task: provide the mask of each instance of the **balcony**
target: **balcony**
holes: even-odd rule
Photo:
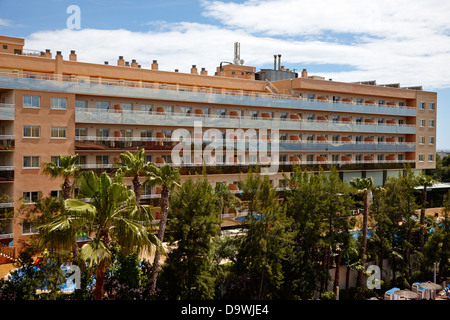
[[[15,144],[15,140],[14,135],[0,135],[0,151],[3,150],[14,150]]]
[[[243,139],[224,139],[221,144],[220,141],[215,142],[215,150],[221,145],[230,149],[245,151],[270,150],[273,148],[278,148],[279,152],[300,152],[317,151],[340,152],[346,151],[351,152],[414,152],[416,148],[416,144],[407,142],[398,143],[394,142],[362,142],[348,141],[334,142],[319,140],[282,140],[275,141],[265,140],[261,137],[262,141]],[[143,148],[147,150],[159,151],[170,151],[183,140],[174,138],[136,137],[110,137],[82,136],[76,138],[75,146],[77,151],[111,151],[134,150],[138,148]],[[200,144],[202,150],[211,143],[208,139],[183,138],[187,148],[191,145],[191,150],[194,150],[195,146]]]
[[[334,111],[352,113],[405,116],[416,116],[416,107],[363,104],[341,101],[337,103],[328,101],[305,99],[298,96],[277,94],[265,92],[246,92],[239,90],[233,90],[206,88],[201,88],[190,86],[169,85],[150,83],[144,83],[140,81],[128,81],[113,79],[105,79],[93,81],[69,75],[39,74],[35,73],[31,74],[14,72],[0,73],[0,88],[46,91],[63,92],[80,94],[164,100],[179,102],[189,102],[236,105],[262,107],[272,107],[301,110]]]
[[[329,121],[314,121],[291,118],[286,119],[263,117],[238,116],[228,115],[223,116],[215,115],[190,116],[185,114],[177,113],[147,112],[134,110],[130,111],[105,110],[89,109],[81,109],[77,108],[75,112],[75,123],[113,124],[145,125],[170,127],[171,126],[188,128],[194,126],[197,121],[203,127],[222,129],[226,128],[241,129],[258,129],[279,130],[349,132],[374,133],[405,134],[416,134],[416,125],[381,124],[363,123],[344,121],[333,122]]]
[[[15,106],[14,104],[4,104],[0,103],[0,120],[14,120],[14,116]]]
[[[178,142],[172,140],[167,138],[152,138],[130,137],[107,137],[85,136],[77,136],[75,139],[75,149],[78,151],[87,151],[110,150],[127,150],[134,151],[138,148],[143,148],[147,150],[171,150]]]

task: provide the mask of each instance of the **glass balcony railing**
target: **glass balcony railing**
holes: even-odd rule
[[[86,109],[77,108],[75,114],[76,123],[120,124],[127,124],[160,126],[191,127],[198,126],[221,129],[227,128],[240,129],[296,130],[311,131],[350,132],[400,134],[416,134],[416,126],[403,124],[399,125],[385,124],[373,124],[341,121],[337,122],[329,121],[316,121],[268,118],[259,118],[243,116],[239,117],[231,116],[207,115],[199,116],[189,115],[178,113],[169,113],[165,114],[157,112],[129,111]]]
[[[416,116],[416,108],[405,106],[376,105],[366,104],[362,105],[354,102],[331,102],[320,100],[311,100],[292,95],[283,95],[266,92],[246,92],[239,90],[216,89],[210,88],[149,83],[145,83],[141,81],[128,81],[113,79],[90,80],[70,75],[64,75],[29,73],[9,72],[0,74],[0,88],[63,92],[71,93],[106,96],[164,100],[184,102],[227,104],[261,107],[273,107],[300,110],[332,111],[353,113],[368,114],[406,116]]]
[[[1,104],[0,102],[0,120],[14,120],[14,114],[15,108],[14,104]]]
[[[252,150],[270,150],[273,148],[278,148],[279,152],[300,152],[315,151],[340,152],[344,151],[353,152],[414,152],[416,149],[416,144],[407,142],[396,143],[384,142],[328,142],[313,140],[293,140],[269,141],[261,142],[256,140],[252,141],[241,139],[227,139],[220,142],[216,142],[215,146],[222,145],[228,149],[241,150],[247,151]],[[147,150],[165,150],[170,151],[175,146],[181,142],[181,139],[145,137],[107,137],[85,136],[80,136],[76,138],[75,147],[77,151],[114,150],[136,150],[136,148],[143,148]],[[186,144],[186,148],[190,146],[192,151],[199,143],[202,150],[212,142],[207,139],[198,139],[182,138]]]

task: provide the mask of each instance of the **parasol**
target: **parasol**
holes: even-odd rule
[[[409,290],[399,290],[394,292],[394,295],[408,299],[417,299],[419,298],[419,294]]]
[[[425,289],[437,290],[441,290],[442,288],[442,286],[432,282],[429,281],[424,283],[419,284],[419,287]]]

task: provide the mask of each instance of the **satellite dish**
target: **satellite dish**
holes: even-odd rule
[[[241,66],[242,65],[244,64],[244,60],[242,58],[240,61]]]

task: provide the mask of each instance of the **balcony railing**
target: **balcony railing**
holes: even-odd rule
[[[407,134],[416,134],[416,126],[412,124],[394,124],[384,123],[382,124],[351,121],[329,121],[283,118],[273,118],[242,116],[218,115],[188,115],[184,113],[169,113],[153,112],[134,110],[125,110],[121,111],[113,110],[87,109],[77,108],[75,114],[75,122],[80,123],[115,124],[150,125],[156,126],[194,127],[197,121],[204,127],[223,129],[229,128],[240,129],[296,130],[311,131],[359,132],[378,133]]]
[[[185,138],[180,139],[170,138],[142,137],[107,137],[85,136],[76,136],[76,151],[113,150],[123,150],[141,148],[148,150],[170,150],[181,141],[185,142],[187,145],[200,143],[204,148],[211,142],[207,139]],[[331,152],[336,151],[375,151],[410,152],[415,151],[415,142],[377,142],[353,141],[347,142],[341,141],[337,142],[333,141],[305,140],[272,140],[272,142],[277,143],[280,152],[297,151],[327,151]],[[266,144],[269,149],[273,145],[270,140],[266,142],[255,140],[251,141],[243,139],[224,139],[222,143],[224,147],[231,148],[238,150],[258,150],[261,143]]]
[[[185,86],[113,79],[91,79],[87,77],[78,77],[74,75],[62,75],[24,72],[0,72],[0,87],[16,89],[22,89],[67,92],[82,94],[92,94],[127,97],[185,101],[225,104],[248,105],[267,107],[282,107],[300,109],[306,109],[379,114],[405,115],[416,116],[416,107],[393,105],[375,105],[368,103],[363,105],[359,103],[341,101],[337,102],[303,98],[297,95],[285,95],[267,92],[259,92],[251,91],[207,88],[203,87]]]

